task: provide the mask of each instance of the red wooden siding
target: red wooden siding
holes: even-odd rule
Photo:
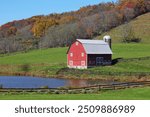
[[[81,67],[85,68],[87,65],[87,56],[83,46],[82,45],[79,41],[75,41],[77,42],[74,42],[71,46],[67,55],[68,61],[68,66],[72,67],[73,68],[83,68]]]

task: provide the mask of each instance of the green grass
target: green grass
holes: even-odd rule
[[[113,66],[109,66],[103,67],[92,68],[91,70],[98,70],[110,72],[150,72],[150,60],[139,60],[141,61],[135,60],[137,61],[125,62],[121,62]]]
[[[98,94],[39,94],[35,93],[21,94],[0,94],[0,100],[150,100],[150,95],[149,90],[150,92],[150,87],[145,87],[143,88],[133,88],[121,90],[115,90],[111,91],[101,92]]]
[[[150,44],[146,44],[138,43],[140,44],[133,43],[129,44],[123,43],[119,43],[121,44],[114,44],[112,45],[113,51],[113,58],[137,58],[141,57],[150,56],[150,50],[149,52],[150,46]]]
[[[10,64],[14,65],[19,64],[37,64],[41,63],[54,64],[58,64],[64,62],[66,62],[66,54],[67,48],[49,48],[51,49],[46,49],[36,50],[30,51],[26,53],[19,53],[7,55],[3,57],[0,57],[0,64],[7,64],[11,65]]]
[[[140,38],[142,39],[142,43],[150,43],[150,13],[146,13],[146,14],[140,16],[129,22],[129,25],[133,27],[133,29],[135,36]],[[120,43],[122,40],[122,30],[124,26],[125,25],[121,25],[103,34],[96,38],[102,39],[104,37],[102,36],[109,35],[112,37],[113,41],[113,43]]]

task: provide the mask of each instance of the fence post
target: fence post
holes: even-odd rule
[[[128,82],[127,84],[127,88],[130,88],[130,84]]]
[[[114,91],[115,89],[115,85],[112,85],[113,89]]]
[[[99,84],[98,88],[99,86],[99,92],[101,90],[101,86]]]
[[[66,89],[66,93],[68,94],[68,89]]]

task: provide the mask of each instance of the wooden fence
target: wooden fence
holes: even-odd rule
[[[144,81],[140,82],[133,82],[117,83],[110,84],[96,85],[86,87],[74,88],[18,88],[20,89],[16,88],[2,88],[0,89],[0,93],[22,93],[33,92],[42,93],[57,94],[64,94],[68,93],[72,94],[85,93],[95,93],[99,92],[103,90],[113,90],[124,89],[128,88],[141,87],[150,86],[150,81]]]

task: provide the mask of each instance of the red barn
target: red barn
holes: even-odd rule
[[[69,48],[67,52],[67,66],[70,68],[74,68],[85,69],[89,67],[91,67],[103,65],[110,65],[112,60],[111,42],[111,40],[109,36],[105,36],[104,39],[105,40],[91,40],[77,39]]]

